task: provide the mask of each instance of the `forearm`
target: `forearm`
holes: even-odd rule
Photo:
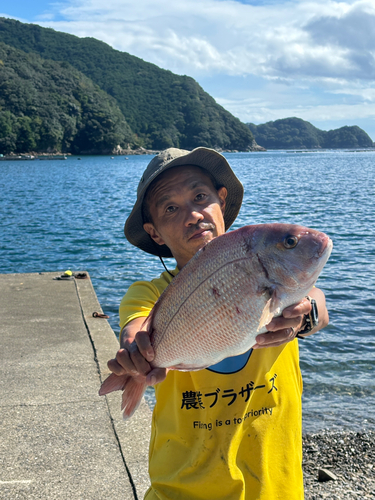
[[[137,332],[141,331],[143,325],[146,318],[144,317],[139,317],[129,322],[126,326],[121,329],[120,336],[119,341],[120,339],[120,348],[123,348],[133,342]]]
[[[120,333],[120,348],[116,355],[115,359],[108,362],[109,369],[115,374],[120,375],[124,374],[134,376],[142,375],[146,377],[146,383],[152,385],[161,382],[166,378],[167,370],[164,368],[152,368],[149,363],[154,359],[154,351],[151,345],[149,335],[146,330],[145,317],[140,317],[133,320],[123,327]]]

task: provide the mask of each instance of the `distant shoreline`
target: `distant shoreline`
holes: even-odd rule
[[[100,156],[108,156],[112,157],[119,156],[126,156],[155,155],[159,154],[162,150],[154,150],[142,148],[131,150],[117,150],[111,153],[96,153],[84,152],[75,154],[58,152],[54,153],[40,153],[34,152],[17,154],[13,153],[6,155],[0,155],[0,161],[15,160],[50,160],[57,159],[61,160],[66,159],[69,157]],[[265,149],[260,147],[245,151],[235,150],[224,150],[218,149],[218,153],[240,153],[257,152],[284,151],[289,154],[308,153],[319,153],[333,151],[353,152],[357,153],[368,152],[375,152],[375,147],[363,148],[337,148],[331,149],[327,148],[323,149],[318,148],[304,149],[285,148],[277,149]]]

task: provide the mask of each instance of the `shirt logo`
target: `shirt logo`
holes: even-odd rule
[[[252,353],[253,349],[250,350],[240,355],[227,358],[218,363],[207,368],[207,370],[217,373],[222,374],[232,374],[237,372],[243,369],[246,365]]]

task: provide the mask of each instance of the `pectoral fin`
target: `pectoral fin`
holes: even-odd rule
[[[278,299],[276,297],[272,296],[267,302],[263,310],[257,330],[258,333],[262,328],[263,328],[269,323],[270,323],[274,316],[280,314],[280,310],[279,303]]]

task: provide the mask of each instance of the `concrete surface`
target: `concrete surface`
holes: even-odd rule
[[[92,317],[94,311],[102,312],[90,279],[62,281],[52,279],[61,272],[52,273],[0,275],[0,499],[141,500],[148,486],[147,460],[151,413],[145,401],[128,422],[123,422],[120,410],[120,392],[99,398],[98,393],[101,382],[109,373],[105,363],[115,354],[118,347],[117,338],[106,320]]]

